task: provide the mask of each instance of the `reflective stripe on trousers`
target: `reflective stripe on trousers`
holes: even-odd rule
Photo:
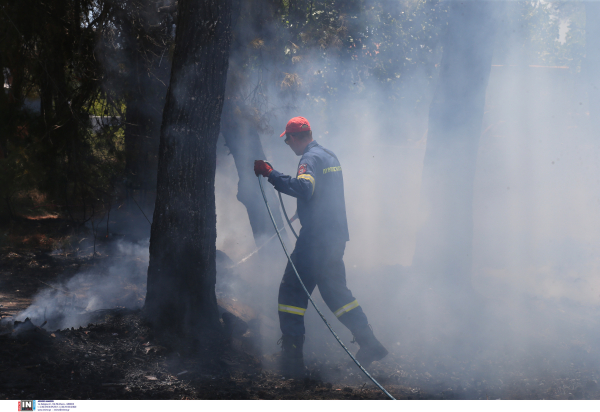
[[[278,309],[280,312],[284,312],[293,314],[301,316],[304,316],[306,309],[304,308],[287,305],[282,304],[278,304]]]
[[[344,314],[358,307],[359,305],[356,299],[353,301],[343,306],[334,312],[335,316],[338,318]]]

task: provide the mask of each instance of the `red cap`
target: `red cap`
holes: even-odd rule
[[[293,133],[306,131],[310,131],[311,129],[310,125],[307,119],[303,117],[294,117],[288,121],[285,131],[279,136],[282,137],[287,133]]]

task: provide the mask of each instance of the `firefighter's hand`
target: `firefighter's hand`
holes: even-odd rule
[[[265,177],[268,177],[273,170],[273,168],[270,164],[269,162],[262,160],[255,160],[254,167],[254,171],[256,175],[257,176],[261,175]]]

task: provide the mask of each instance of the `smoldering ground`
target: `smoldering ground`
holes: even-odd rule
[[[134,242],[121,240],[105,245],[95,246],[98,262],[90,261],[91,265],[68,279],[55,282],[35,296],[31,306],[17,315],[14,320],[22,321],[28,318],[36,325],[43,325],[48,330],[52,330],[83,326],[93,321],[94,316],[103,310],[115,308],[134,309],[141,308],[144,302],[147,266],[148,262],[148,239],[144,241]],[[80,245],[93,247],[88,239],[83,239]],[[92,259],[91,254],[87,258]]]

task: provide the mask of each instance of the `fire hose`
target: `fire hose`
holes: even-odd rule
[[[287,258],[295,273],[300,283],[312,305],[320,316],[323,321],[336,340],[359,368],[380,390],[392,400],[396,399],[380,385],[355,358],[343,343],[312,299],[311,295],[306,288],[299,275],[283,241],[280,234],[280,230],[278,229],[265,194],[261,177],[259,174],[258,179],[263,198],[273,225]],[[279,193],[282,208],[287,221],[290,228],[294,234],[295,237],[298,238],[293,228],[285,210],[281,196]]]

